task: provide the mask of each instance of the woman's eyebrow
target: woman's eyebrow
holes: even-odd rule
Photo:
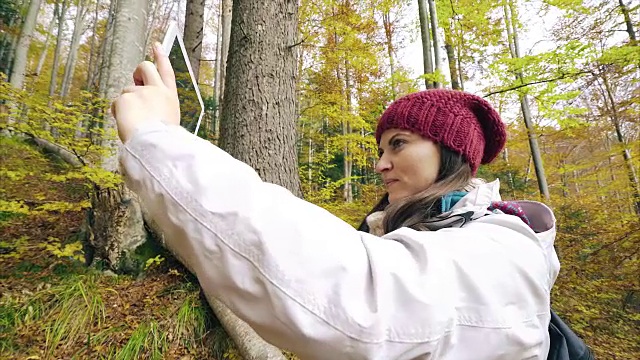
[[[388,144],[391,145],[393,140],[399,136],[406,135],[404,136],[408,136],[411,133],[405,132],[399,132],[394,135],[389,139]]]

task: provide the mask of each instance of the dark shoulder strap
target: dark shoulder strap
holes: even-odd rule
[[[547,359],[550,360],[595,360],[595,357],[589,348],[580,337],[578,337],[568,325],[552,310],[551,313],[551,320],[549,325],[550,345],[549,353]]]

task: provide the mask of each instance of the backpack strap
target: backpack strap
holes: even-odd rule
[[[551,309],[551,320],[549,325],[550,347],[547,360],[595,360],[593,353],[580,337],[578,337],[568,325]]]

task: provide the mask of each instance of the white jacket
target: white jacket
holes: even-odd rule
[[[551,211],[541,203],[523,202],[537,234],[515,216],[489,213],[486,209],[490,201],[499,198],[498,182],[482,185],[458,202],[454,211],[473,211],[478,218],[463,227],[421,232],[403,228],[380,237],[358,231],[326,210],[296,197],[282,187],[262,181],[254,170],[205,140],[200,139],[179,127],[156,123],[144,125],[123,147],[120,157],[127,185],[139,195],[146,208],[165,234],[166,244],[197,277],[207,296],[219,299],[267,341],[279,347],[293,351],[302,359],[506,359],[546,359],[549,345],[547,327],[550,320],[550,291],[560,268],[554,249],[555,220]]]

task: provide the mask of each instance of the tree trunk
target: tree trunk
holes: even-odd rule
[[[57,13],[57,18],[58,26],[56,46],[55,50],[50,83],[49,90],[49,97],[53,97],[55,94],[57,86],[57,81],[59,64],[62,50],[62,44],[64,27],[64,23],[68,2],[70,0],[57,0],[54,11],[54,17]],[[60,9],[60,2],[62,2],[62,6]]]
[[[22,18],[20,14],[22,14],[23,0],[19,0],[14,3],[15,8],[18,12],[11,17],[6,27],[7,31],[4,32],[0,50],[0,70],[9,76],[8,77],[7,82],[11,77],[11,71],[16,48],[17,46],[19,35],[19,31],[14,32],[16,34],[12,34],[11,28],[17,28],[22,26]]]
[[[461,90],[460,84],[458,80],[458,65],[456,59],[454,48],[452,41],[452,35],[451,28],[453,25],[452,20],[450,20],[450,27],[445,30],[445,47],[447,55],[450,72],[451,75],[452,89],[457,90]]]
[[[391,79],[391,83],[392,97],[395,99],[397,92],[394,75],[395,71],[395,63],[393,53],[393,39],[392,24],[390,18],[390,14],[388,10],[382,14],[383,24],[386,40],[387,54],[389,58],[390,73]]]
[[[619,5],[625,21],[626,29],[627,32],[631,41],[632,45],[637,45],[637,39],[633,26],[629,11],[629,8],[625,5],[623,0],[619,0]]]
[[[239,0],[234,2],[230,44],[222,110],[221,133],[221,147],[238,159],[252,166],[265,181],[282,185],[296,195],[301,196],[296,155],[296,98],[295,94],[296,52],[292,46],[297,42],[297,3],[283,0],[268,2],[255,2],[248,0]]]
[[[11,68],[10,79],[10,85],[14,88],[19,90],[23,89],[25,75],[27,64],[27,57],[29,48],[35,27],[41,0],[31,0],[17,43],[15,50],[14,60]],[[8,126],[3,132],[8,134],[12,131],[8,129],[17,121],[13,116],[9,116],[6,121]],[[11,108],[16,109],[20,104],[11,101],[8,105]],[[16,110],[9,110],[9,113],[13,113]]]
[[[4,72],[6,74],[10,73],[10,65],[12,54],[10,45],[13,41],[14,36],[9,33],[9,31],[5,31],[3,35],[2,40],[0,43],[0,72]],[[8,22],[6,26],[7,29],[11,29],[14,25],[15,17],[11,17]]]
[[[100,4],[100,0],[96,0],[96,4],[94,14],[94,20],[92,26],[92,34],[90,42],[90,48],[89,61],[87,69],[87,80],[85,85],[85,89],[90,91],[95,89],[95,74],[96,72],[94,68],[95,66],[97,55],[95,49],[95,42],[97,34],[98,13]]]
[[[227,67],[228,62],[232,28],[233,10],[234,5],[232,0],[222,0],[222,11],[221,15],[222,25],[222,39],[220,53],[220,60],[219,93],[219,109],[221,112],[224,102]]]
[[[199,76],[200,61],[201,57],[204,25],[204,14],[205,0],[186,0],[186,9],[184,35],[184,43],[191,65],[195,80],[198,82]]]
[[[433,65],[431,51],[431,44],[429,30],[429,21],[427,13],[427,8],[425,0],[418,0],[419,15],[420,25],[422,44],[423,58],[423,62],[424,74],[433,74]],[[425,85],[427,89],[434,88],[433,83],[427,79],[425,79]]]
[[[238,318],[228,307],[218,300],[214,298],[206,296],[207,300],[216,316],[236,346],[243,360],[286,360],[281,350],[265,342],[260,338],[250,326]]]
[[[27,57],[36,23],[38,12],[40,8],[41,0],[31,0],[24,23],[23,24],[15,52],[14,60],[11,72],[11,78],[10,82],[13,87],[21,90],[23,86],[27,64]]]
[[[50,22],[49,26],[47,30],[45,44],[38,62],[38,64],[34,74],[36,75],[34,76],[39,76],[41,72],[45,62],[51,38],[51,34],[54,28],[56,20],[55,16],[53,16]]]
[[[108,265],[114,269],[119,270],[124,255],[146,241],[147,236],[144,226],[141,207],[134,194],[122,184],[117,188],[100,188],[96,185],[91,199],[93,212],[90,217],[91,241],[94,248],[96,257],[107,261]],[[112,39],[113,45],[110,57],[112,73],[109,77],[109,81],[106,87],[108,100],[114,100],[126,85],[133,85],[132,73],[135,68],[144,58],[144,42],[146,11],[146,0],[119,0],[115,12],[115,19]],[[103,139],[103,146],[113,149],[111,154],[102,159],[102,168],[112,172],[117,172],[117,150],[120,143],[116,138]],[[105,130],[108,132],[115,129],[115,120],[109,111],[105,120]]]
[[[352,100],[351,95],[351,81],[349,65],[348,61],[345,58],[345,93],[344,91],[346,107],[345,111],[346,115],[343,121],[343,134],[345,143],[343,151],[343,163],[344,177],[345,181],[343,191],[343,195],[345,202],[349,203],[353,202],[353,191],[351,178],[353,173],[352,169],[353,165],[353,161],[350,149],[350,144],[349,137],[352,131],[350,121],[352,112],[351,105]]]
[[[66,97],[70,89],[73,78],[78,51],[80,43],[80,37],[84,29],[84,23],[87,7],[86,0],[79,0],[76,10],[76,18],[74,22],[74,28],[71,41],[70,48],[65,67],[60,97],[64,98]]]
[[[116,19],[116,11],[118,0],[110,0],[109,13],[107,20],[106,30],[103,39],[101,53],[101,57],[98,81],[98,90],[100,97],[107,97],[107,87],[110,81],[112,52],[113,46],[113,38]]]
[[[434,0],[428,0],[431,24],[432,39],[435,69],[436,72],[442,68],[440,54],[440,50],[437,31],[438,25],[436,6]],[[441,86],[440,82],[435,81],[434,84],[435,88],[440,88]]]
[[[545,199],[549,200],[550,196],[543,164],[540,150],[538,145],[537,136],[533,122],[529,106],[528,95],[520,95],[521,108],[527,132],[530,148],[538,183],[540,193]],[[505,18],[505,22],[511,55],[514,58],[520,58],[519,43],[517,33],[515,4],[510,0],[506,0],[503,4]],[[522,81],[522,72],[516,74],[518,80]]]
[[[248,0],[233,1],[232,20],[220,128],[220,146],[235,158],[246,163],[255,169],[263,180],[283,186],[301,198],[301,193],[296,152],[296,58],[296,50],[293,46],[297,41],[298,2],[280,0],[267,2]],[[232,323],[243,329],[238,339],[234,339],[244,359],[285,359],[281,351],[265,342],[239,319],[232,317]]]
[[[622,154],[627,170],[627,175],[632,193],[635,213],[640,217],[640,184],[633,163],[630,151],[627,147],[625,139],[622,133],[618,111],[609,82],[605,74],[602,74],[602,78],[606,92],[606,96],[605,103],[608,99],[611,116],[618,142],[623,146]]]

